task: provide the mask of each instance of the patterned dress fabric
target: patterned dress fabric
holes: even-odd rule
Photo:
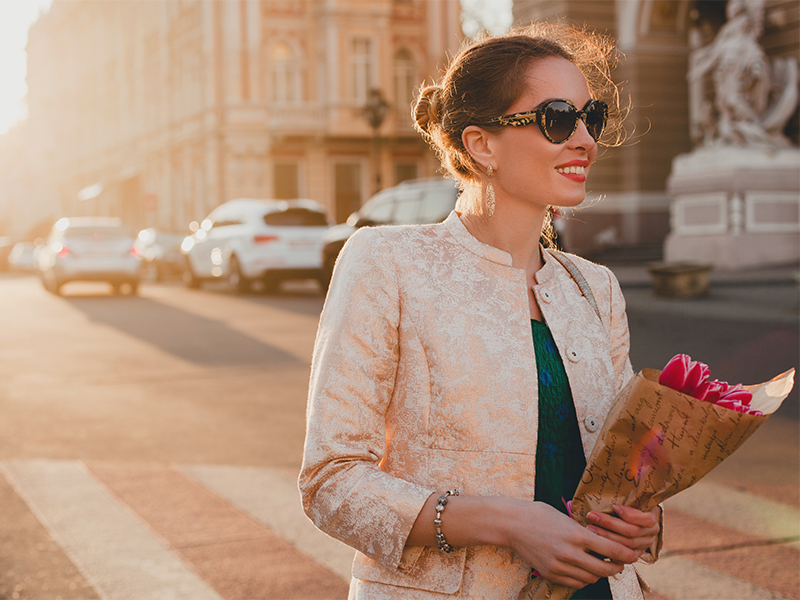
[[[536,485],[535,500],[546,503],[569,516],[566,503],[573,497],[586,464],[581,441],[579,426],[566,371],[554,340],[546,323],[531,319],[531,324],[538,372],[539,410],[538,439],[536,461]],[[608,580],[603,579],[579,590],[571,597],[576,600],[606,600],[611,598]]]
[[[459,548],[449,555],[433,547],[406,547],[406,539],[422,507],[432,492],[455,488],[463,495],[495,495],[534,500],[538,430],[538,385],[536,359],[532,342],[526,273],[512,266],[510,254],[475,240],[454,212],[442,223],[436,225],[362,228],[351,237],[340,255],[321,317],[311,368],[305,449],[299,484],[305,513],[323,531],[356,549],[350,595],[354,599],[416,599],[453,598],[515,599],[530,574],[530,566],[508,548],[490,546]],[[572,394],[584,455],[591,451],[614,396],[633,375],[628,357],[629,337],[624,301],[616,279],[606,268],[572,256],[591,287],[604,320],[599,319],[566,270],[546,252],[533,291],[563,362]],[[640,600],[644,597],[634,568],[629,566],[609,582],[615,600]]]

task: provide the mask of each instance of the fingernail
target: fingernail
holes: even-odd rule
[[[589,520],[593,522],[598,522],[600,519],[599,515],[596,512],[592,511],[587,514]]]
[[[614,505],[613,508],[614,512],[621,515],[623,511],[622,507],[619,505]]]
[[[587,526],[587,529],[593,533],[599,535],[599,531],[595,528],[591,526]]]

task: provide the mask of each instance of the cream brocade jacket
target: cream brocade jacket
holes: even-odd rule
[[[538,421],[538,383],[524,270],[512,267],[510,255],[473,238],[454,211],[443,223],[426,226],[363,228],[351,237],[340,256],[322,314],[312,362],[304,460],[299,482],[305,512],[321,530],[357,549],[349,597],[363,599],[517,599],[531,568],[508,548],[489,546],[460,548],[448,555],[433,547],[405,547],[406,539],[426,499],[436,490],[457,488],[462,495],[496,495],[533,500]],[[624,300],[614,275],[606,268],[572,256],[591,287],[603,318],[602,323],[567,271],[546,253],[533,290],[563,360],[575,403],[585,454],[589,454],[615,394],[633,374],[629,359],[629,336]],[[630,566],[609,582],[615,600],[643,599],[636,571]]]

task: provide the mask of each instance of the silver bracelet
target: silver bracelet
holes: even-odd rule
[[[447,490],[442,496],[438,498],[436,509],[436,517],[434,520],[434,524],[436,532],[435,536],[440,550],[446,553],[451,553],[455,548],[449,544],[447,542],[441,528],[442,523],[441,516],[447,504],[449,496],[458,496],[459,494],[457,489]]]

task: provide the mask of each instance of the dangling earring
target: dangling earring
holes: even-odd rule
[[[486,207],[489,218],[493,217],[495,206],[495,192],[492,184],[491,179],[493,172],[493,168],[490,164],[487,169],[487,172],[489,179],[486,190]]]

